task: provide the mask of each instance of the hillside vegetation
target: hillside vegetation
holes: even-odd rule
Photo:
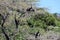
[[[29,9],[31,5],[30,6],[27,2],[27,0],[26,1],[22,0],[23,1],[19,0],[18,1],[16,0],[0,0],[0,40],[39,40],[37,39],[41,40],[39,39],[44,40],[60,40],[59,37],[60,39],[60,33],[59,35],[60,31],[60,18],[59,20],[60,16],[57,16],[56,12],[55,14],[53,14],[49,13],[46,9],[42,8],[38,8],[34,6],[36,5],[33,5],[31,8],[31,10],[27,10]],[[33,0],[32,3],[34,2]]]

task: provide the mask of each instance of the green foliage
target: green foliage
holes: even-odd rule
[[[59,13],[55,13],[52,15],[56,18],[56,22],[55,20],[56,23],[56,26],[60,27],[60,20],[58,14]]]
[[[29,33],[30,34],[35,34],[38,30],[42,36],[45,32],[45,30],[41,28],[37,27],[33,27],[35,28],[30,28]]]
[[[56,21],[56,26],[60,27],[60,21]]]
[[[32,28],[35,28],[33,27],[37,28],[36,27],[41,28],[45,30],[47,30],[48,26],[52,26],[50,25],[55,26],[56,26],[56,21],[55,23],[56,20],[54,16],[46,12],[45,14],[38,14],[34,16],[29,20],[27,21],[29,26]]]
[[[20,34],[19,34],[15,36],[15,40],[24,40],[25,38],[24,39],[24,35],[21,31]]]

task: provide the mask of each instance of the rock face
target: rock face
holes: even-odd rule
[[[47,33],[36,38],[34,37],[36,36],[29,35],[31,36],[27,37],[27,40],[60,40],[60,34],[50,31],[51,32],[47,32]]]

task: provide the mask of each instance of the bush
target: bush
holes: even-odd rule
[[[27,21],[28,25],[32,28],[34,27],[37,28],[35,27],[41,28],[45,30],[47,30],[47,27],[50,26],[56,26],[56,21],[55,23],[56,20],[54,16],[48,13],[44,13],[46,14],[37,14],[31,18]]]

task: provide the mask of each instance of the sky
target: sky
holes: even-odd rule
[[[41,1],[37,2],[37,6],[40,7],[44,7],[49,9],[49,12],[54,13],[60,13],[60,0],[39,0]]]

